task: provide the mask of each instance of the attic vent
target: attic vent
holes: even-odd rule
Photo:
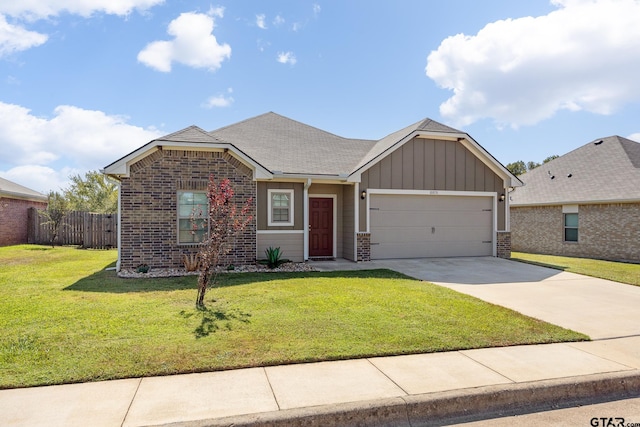
[[[599,141],[594,142],[594,145],[599,145],[603,143],[603,140],[599,140]]]
[[[551,175],[550,178],[551,179],[553,180],[555,177],[554,175]]]
[[[567,176],[567,178],[571,178],[572,176],[572,175],[570,172]]]

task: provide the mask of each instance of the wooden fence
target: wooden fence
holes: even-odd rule
[[[62,245],[79,245],[86,248],[106,249],[117,247],[118,214],[99,214],[77,211],[73,211],[68,214],[63,221],[55,244]],[[53,225],[48,223],[46,219],[41,216],[35,208],[30,208],[28,212],[28,242],[36,244],[50,244],[53,231]]]

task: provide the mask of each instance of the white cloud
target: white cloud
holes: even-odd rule
[[[264,14],[258,14],[260,15],[256,15],[256,26],[257,26],[262,29],[267,29],[266,22],[265,23],[266,17]]]
[[[637,71],[640,66],[640,0],[556,0],[551,2],[559,8],[545,16],[503,20],[488,24],[474,36],[460,34],[447,38],[428,56],[426,74],[440,86],[453,91],[453,96],[440,106],[441,115],[462,126],[484,118],[492,118],[499,126],[510,125],[514,127],[533,124],[550,117],[560,110],[578,111],[582,110],[598,114],[610,114],[627,103],[640,99],[640,81],[637,77]]]
[[[276,15],[276,16],[273,21],[274,26],[279,26],[285,23],[285,19],[280,15]]]
[[[0,58],[15,52],[26,50],[33,47],[38,46],[46,42],[49,36],[37,32],[29,31],[22,27],[21,26],[13,25],[7,22],[5,16],[0,15]]]
[[[202,14],[191,12],[183,13],[169,24],[167,32],[175,38],[170,41],[155,41],[147,45],[138,55],[138,61],[161,72],[170,72],[173,61],[195,68],[206,68],[210,71],[214,71],[221,67],[222,61],[231,57],[231,47],[227,44],[219,44],[213,33],[215,24],[213,15]],[[216,9],[218,16],[222,16],[222,10]]]
[[[221,107],[225,107],[229,106],[234,102],[234,98],[229,95],[233,92],[233,88],[228,88],[226,97],[225,94],[221,94],[208,98],[206,102],[203,105],[203,107],[208,108]]]
[[[287,52],[279,52],[277,56],[277,60],[279,63],[286,64],[295,65],[297,62],[296,56],[291,52]]]
[[[16,52],[21,51],[44,44],[48,39],[47,35],[28,30],[23,24],[53,17],[63,13],[78,15],[88,18],[95,13],[102,13],[123,16],[130,14],[134,9],[143,11],[163,2],[164,0],[37,0],[16,0],[12,1],[0,0],[0,57]],[[17,22],[11,23],[7,22],[6,16],[14,17]]]
[[[314,15],[318,15],[321,11],[321,6],[318,4],[315,3],[311,6],[313,7],[313,11]]]
[[[53,118],[44,118],[36,116],[22,106],[0,102],[0,165],[8,170],[0,173],[4,176],[38,191],[58,188],[61,181],[66,181],[70,171],[87,171],[101,168],[160,135],[156,129],[147,129],[128,124],[125,117],[108,115],[101,111],[87,110],[73,106],[60,106],[55,109]],[[24,180],[11,179],[21,175],[33,182],[52,183],[47,188],[26,184]]]
[[[303,29],[304,24],[303,24],[299,22],[295,22],[292,26],[292,30],[295,32],[299,31],[302,27]]]
[[[17,17],[32,21],[40,19],[43,19],[65,13],[73,14],[88,17],[95,13],[103,13],[123,16],[129,14],[134,10],[144,11],[156,5],[163,3],[165,0],[18,0],[14,1],[0,1],[0,14]]]
[[[640,142],[640,131],[639,133],[635,133],[628,136],[627,138],[633,140],[637,142]]]

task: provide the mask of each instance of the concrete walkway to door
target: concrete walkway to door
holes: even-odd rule
[[[637,319],[640,312],[640,287],[610,281],[494,257],[476,257],[470,258],[406,259],[398,260],[381,260],[358,263],[342,260],[313,263],[315,267],[322,271],[337,270],[389,268],[415,278],[431,282],[476,297],[485,301],[509,308],[538,319],[586,334],[594,340],[619,337],[640,336],[640,323]]]

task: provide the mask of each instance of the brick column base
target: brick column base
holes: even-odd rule
[[[505,258],[507,259],[511,257],[511,232],[499,231],[497,234],[497,257],[501,258]]]
[[[371,261],[370,254],[370,233],[364,232],[357,232],[357,262],[366,261]]]

